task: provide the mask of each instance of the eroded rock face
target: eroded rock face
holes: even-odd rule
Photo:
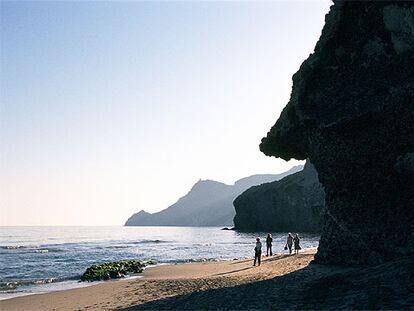
[[[303,170],[294,174],[288,176],[280,180],[251,187],[235,199],[233,203],[236,213],[234,220],[235,229],[241,231],[246,231],[255,232],[259,231],[266,232],[320,232],[321,226],[321,217],[324,207],[325,194],[322,187],[319,182],[317,173],[313,165],[307,162]]]
[[[327,212],[325,216],[322,235],[316,261],[322,263],[374,263],[414,252],[414,170],[413,166],[414,138],[414,2],[358,2],[338,1],[332,6],[314,53],[302,64],[299,70],[293,77],[293,87],[290,101],[283,111],[279,119],[262,141],[260,148],[266,155],[280,157],[287,160],[292,158],[301,159],[309,158],[318,171],[320,181],[325,188]]]

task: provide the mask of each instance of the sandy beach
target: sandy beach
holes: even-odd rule
[[[219,262],[197,263],[158,266],[146,269],[143,274],[143,278],[128,280],[112,281],[87,287],[21,297],[0,301],[0,310],[111,310],[146,304],[150,302],[176,296],[214,289],[236,286],[273,278],[277,276],[281,276],[306,267],[313,258],[314,250],[295,256],[280,255],[269,257],[263,257],[262,266],[252,267],[252,260],[239,260]]]
[[[21,297],[0,301],[0,309],[9,311],[18,310],[117,310],[121,309],[134,310],[262,310],[285,309],[411,309],[414,305],[412,286],[413,272],[409,272],[413,262],[412,257],[372,267],[346,267],[311,264],[316,250],[311,250],[298,255],[278,255],[264,258],[260,267],[252,267],[252,260],[238,260],[221,262],[197,263],[158,266],[146,269],[143,274],[143,278],[107,282],[87,287]]]

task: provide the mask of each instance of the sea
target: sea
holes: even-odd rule
[[[38,226],[20,227],[0,227],[0,300],[31,294],[47,292],[92,285],[91,283],[79,282],[80,277],[88,266],[111,261],[133,259],[145,260],[150,259],[155,260],[159,265],[192,262],[217,261],[252,258],[256,237],[261,237],[263,243],[267,234],[263,232],[253,233],[242,233],[230,230],[222,230],[218,227],[169,227],[79,226],[56,226],[52,227]],[[286,240],[287,233],[273,233],[273,253],[283,253]],[[318,247],[319,235],[299,234],[302,238],[301,245],[303,249]]]

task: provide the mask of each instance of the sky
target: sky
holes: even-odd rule
[[[0,40],[0,225],[122,225],[131,214],[143,209],[151,213],[164,209],[186,194],[199,179],[210,179],[232,184],[238,179],[251,175],[280,173],[301,162],[267,157],[259,151],[259,143],[275,122],[289,99],[293,75],[312,51],[321,32],[331,2],[327,0],[315,1],[182,2],[101,2],[63,1],[45,2],[1,1]]]

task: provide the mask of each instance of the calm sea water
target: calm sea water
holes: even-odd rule
[[[43,292],[89,285],[78,281],[80,276],[90,265],[111,261],[127,259],[154,259],[160,264],[200,261],[223,260],[252,257],[256,236],[261,236],[264,240],[266,233],[240,233],[233,231],[224,231],[214,227],[35,227],[0,227],[0,300],[27,294]],[[286,233],[273,234],[274,241],[273,245],[274,253],[281,253],[285,244]],[[302,248],[318,247],[319,236],[302,234]]]

